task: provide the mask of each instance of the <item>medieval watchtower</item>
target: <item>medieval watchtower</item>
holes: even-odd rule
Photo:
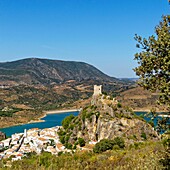
[[[98,85],[94,85],[94,91],[93,95],[96,96],[100,95],[101,93],[102,95],[102,85],[96,86]]]

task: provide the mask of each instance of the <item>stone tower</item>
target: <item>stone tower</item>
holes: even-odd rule
[[[94,91],[93,96],[97,96],[101,94],[102,94],[102,85],[97,86],[99,85],[94,85]]]

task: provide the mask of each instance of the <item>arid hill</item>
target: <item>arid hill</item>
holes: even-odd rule
[[[117,98],[124,106],[128,106],[132,108],[133,110],[142,111],[150,111],[152,109],[156,109],[156,111],[167,111],[167,107],[164,105],[158,105],[157,102],[158,96],[159,98],[158,93],[152,93],[147,90],[145,90],[141,87],[137,86],[139,87],[132,88],[120,93],[120,94]]]
[[[0,63],[0,85],[7,84],[25,84],[30,85],[34,84],[44,85],[57,84],[66,82],[70,80],[75,81],[84,81],[84,80],[88,81],[93,80],[103,82],[121,83],[124,82],[117,79],[109,76],[105,74],[93,66],[89,64],[82,62],[69,61],[53,60],[46,59],[32,58],[28,58],[26,59],[25,59],[9,62]]]

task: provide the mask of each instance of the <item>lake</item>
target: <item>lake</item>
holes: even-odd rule
[[[25,128],[26,129],[28,129],[26,130],[33,128],[40,128],[38,129],[50,128],[56,126],[61,126],[61,123],[63,119],[71,114],[74,114],[72,115],[76,116],[80,113],[77,111],[73,111],[75,112],[68,112],[52,114],[47,114],[44,118],[40,119],[45,121],[43,122],[38,122],[26,124],[14,126],[9,127],[5,128],[1,128],[0,131],[5,132],[6,136],[10,137],[12,134],[17,133],[23,133]]]
[[[33,128],[40,128],[38,129],[50,128],[56,126],[61,126],[61,123],[63,119],[71,114],[74,114],[72,115],[76,116],[80,113],[77,111],[75,111],[73,112],[58,113],[54,114],[47,114],[44,118],[40,119],[45,121],[43,122],[39,122],[26,124],[14,126],[9,127],[0,129],[0,131],[5,132],[7,136],[10,136],[15,133],[23,133],[25,128],[26,129],[28,129],[26,130]],[[147,112],[134,112],[138,115],[142,115],[141,114],[143,115]],[[145,120],[148,121],[150,120],[150,118],[144,117]],[[156,124],[156,119],[154,123]]]
[[[145,114],[149,112],[135,112],[135,114],[139,116],[142,115],[144,119],[148,122],[151,120],[151,117],[146,117]],[[163,118],[159,116],[158,115],[154,121],[155,126],[157,123],[158,118],[159,119],[161,119]]]

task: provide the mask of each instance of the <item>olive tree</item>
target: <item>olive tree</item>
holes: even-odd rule
[[[157,27],[155,28],[156,36],[151,36],[147,39],[137,35],[135,35],[135,40],[138,42],[136,46],[142,49],[142,52],[137,53],[135,54],[135,58],[138,62],[139,66],[134,69],[136,73],[140,78],[139,84],[145,88],[146,89],[153,91],[159,91],[160,93],[160,103],[167,104],[170,106],[170,16],[164,16],[163,19]]]
[[[152,92],[158,92],[160,96],[158,100],[159,104],[166,104],[170,111],[170,16],[163,16],[162,19],[159,24],[155,28],[155,35],[153,35],[146,39],[147,38],[142,38],[141,36],[135,35],[135,39],[137,42],[136,46],[141,49],[140,52],[136,53],[134,59],[138,61],[138,65],[134,70],[139,77],[139,85]],[[170,120],[167,117],[165,121],[165,118],[161,124],[167,127],[168,124],[166,122]]]

